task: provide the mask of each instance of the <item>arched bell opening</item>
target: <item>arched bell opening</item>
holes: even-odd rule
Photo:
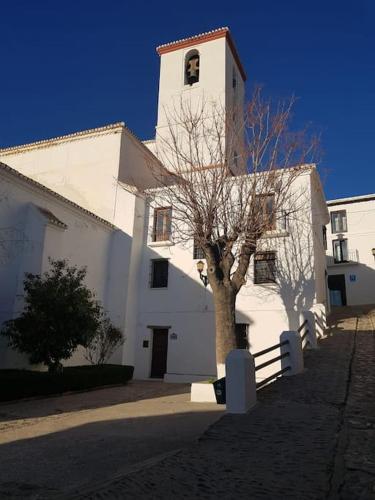
[[[199,79],[200,57],[198,50],[192,50],[186,55],[185,60],[185,76],[184,81],[185,85],[192,85],[200,80]]]

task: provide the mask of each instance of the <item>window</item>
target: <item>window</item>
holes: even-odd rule
[[[256,195],[256,205],[255,209],[259,224],[263,226],[261,229],[268,230],[276,230],[276,222],[274,204],[274,194],[266,194],[264,195]]]
[[[339,240],[334,240],[332,241],[333,247],[333,251],[334,261],[337,263],[343,262],[347,262],[348,260],[348,250],[347,239],[337,239]]]
[[[322,226],[323,245],[324,249],[327,250],[327,231],[326,226]]]
[[[284,231],[288,231],[289,225],[289,214],[286,210],[282,210],[281,212],[281,216],[279,224],[280,224],[280,230]]]
[[[188,53],[185,59],[185,76],[184,80],[186,85],[192,85],[199,81],[199,75],[200,57],[198,51],[194,50]]]
[[[169,207],[164,207],[162,208],[155,208],[154,213],[153,231],[152,240],[153,242],[162,241],[166,241],[170,239],[171,235],[171,227],[172,209]]]
[[[248,324],[240,323],[236,323],[235,327],[236,343],[236,348],[239,349],[249,349],[248,333],[248,329],[249,325]]]
[[[201,247],[199,247],[199,246],[195,240],[194,239],[193,254],[193,259],[205,259],[205,255]]]
[[[150,284],[151,288],[166,288],[168,285],[168,273],[169,261],[166,259],[155,259],[151,261],[151,277]]]
[[[254,259],[254,284],[272,283],[276,282],[276,252],[263,252],[261,253],[256,253]]]
[[[342,211],[337,211],[331,212],[331,225],[332,233],[336,233],[345,232],[347,231],[347,219],[346,210],[340,210]]]

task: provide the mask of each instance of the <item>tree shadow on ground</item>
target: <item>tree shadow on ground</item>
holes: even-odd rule
[[[184,412],[162,415],[135,417],[118,415],[118,418],[86,423],[56,432],[46,429],[44,435],[17,440],[17,432],[12,442],[0,445],[0,459],[2,466],[0,472],[0,498],[36,498],[36,494],[64,493],[68,491],[86,485],[92,485],[126,472],[128,468],[156,456],[180,449],[196,441],[207,428],[220,417],[221,413],[205,409],[201,411]]]
[[[188,400],[190,393],[190,384],[171,384],[158,381],[131,381],[124,386],[104,388],[78,393],[58,395],[27,400],[11,401],[0,404],[0,422],[18,419],[27,419],[61,414],[102,408],[140,401],[175,395],[181,395],[186,394],[186,400]]]

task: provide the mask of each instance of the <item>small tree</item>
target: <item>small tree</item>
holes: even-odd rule
[[[153,190],[147,190],[145,195],[150,197],[154,206],[172,207],[173,238],[175,242],[193,242],[202,249],[207,265],[207,274],[214,301],[216,330],[216,357],[218,371],[222,371],[227,354],[236,347],[235,322],[236,298],[247,279],[248,268],[252,257],[256,252],[258,242],[267,231],[274,230],[285,215],[285,211],[298,211],[298,198],[291,188],[297,177],[311,167],[305,164],[312,161],[317,144],[316,138],[307,136],[305,129],[293,133],[290,128],[294,98],[274,104],[262,97],[261,89],[257,87],[245,108],[228,110],[218,102],[196,101],[181,98],[163,110],[166,126],[158,133],[156,154],[159,160],[148,164],[159,186]]]
[[[31,364],[44,363],[50,372],[62,372],[62,366],[61,361],[69,358],[78,345],[86,346],[99,326],[101,309],[93,294],[83,283],[86,275],[86,269],[68,265],[65,260],[50,260],[51,269],[42,275],[27,273],[24,281],[25,299],[25,305],[24,310],[18,318],[7,321],[2,329],[1,334],[8,338],[9,346],[28,355]]]
[[[121,331],[111,323],[110,319],[103,313],[102,314],[101,322],[86,348],[85,358],[93,365],[102,365],[106,363],[115,350],[123,344],[124,338]]]

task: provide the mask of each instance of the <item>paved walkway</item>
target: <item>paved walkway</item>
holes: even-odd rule
[[[205,433],[200,441],[172,455],[127,474],[120,475],[105,483],[93,485],[63,498],[98,499],[162,499],[199,498],[288,500],[323,499],[364,500],[375,499],[375,339],[374,331],[375,309],[359,308],[345,311],[333,319],[333,329],[329,337],[321,341],[320,349],[306,354],[306,372],[297,376],[280,379],[259,392],[259,403],[253,411],[243,416],[225,416]]]
[[[56,397],[0,405],[0,499],[14,498],[31,500],[59,495],[67,490],[125,473],[134,465],[186,446],[196,439],[215,421],[223,414],[223,407],[213,404],[190,403],[190,384],[166,384],[156,381],[136,381],[124,386]]]

